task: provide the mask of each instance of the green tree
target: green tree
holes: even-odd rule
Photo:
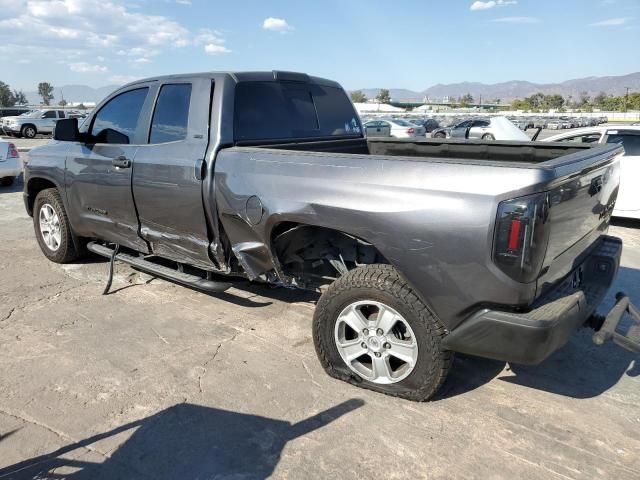
[[[376,95],[376,100],[380,103],[387,104],[391,102],[391,100],[390,93],[388,89],[380,89],[380,90],[377,96]]]
[[[61,99],[60,103],[59,101],[58,104],[59,106],[63,107],[67,106],[68,102],[65,99]]]
[[[521,100],[523,99],[514,99],[511,104],[511,108],[514,110],[521,110],[526,111],[531,109],[531,105],[528,101],[527,99]]]
[[[460,98],[460,102],[463,107],[464,107],[468,106],[474,102],[474,97],[469,93],[466,94]]]
[[[13,90],[12,94],[14,98],[15,102],[15,104],[20,105],[26,105],[28,102],[26,96],[22,90]]]
[[[525,101],[530,105],[532,109],[539,109],[544,107],[545,96],[542,92],[538,92],[529,97],[525,98]]]
[[[9,86],[5,82],[0,81],[0,106],[8,107],[15,105],[15,98]]]
[[[42,82],[38,84],[38,93],[42,98],[44,105],[49,106],[54,97],[53,94],[54,87],[50,83],[46,82]]]
[[[580,94],[578,103],[578,107],[582,108],[590,103],[590,97],[586,91],[582,91]]]
[[[607,99],[607,94],[606,96],[605,92],[600,92],[599,94],[595,96],[592,102],[593,106],[598,107],[596,108],[601,108],[604,106]]]
[[[561,95],[557,94],[549,95],[544,97],[543,103],[546,109],[559,109],[563,107],[565,100]]]
[[[351,100],[355,103],[364,103],[368,100],[366,96],[361,90],[351,91]]]
[[[80,110],[86,110],[87,107],[82,103],[81,103],[76,107]]]

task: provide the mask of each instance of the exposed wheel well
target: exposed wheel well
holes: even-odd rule
[[[26,190],[28,195],[27,200],[27,206],[29,215],[32,216],[35,199],[39,192],[45,189],[52,188],[58,188],[55,184],[49,180],[41,178],[31,178],[28,182]]]
[[[288,282],[303,287],[317,287],[331,282],[343,274],[361,265],[368,264],[385,264],[389,263],[374,245],[345,232],[329,228],[288,222],[279,225],[272,231],[271,244],[272,249]]]

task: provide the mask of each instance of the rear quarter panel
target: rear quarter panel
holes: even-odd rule
[[[284,221],[327,227],[348,233],[371,243],[403,274],[420,296],[451,329],[460,322],[471,307],[480,303],[521,304],[530,302],[535,294],[535,284],[520,284],[510,279],[494,266],[491,257],[494,222],[498,203],[502,200],[535,192],[548,180],[544,171],[526,168],[509,168],[465,163],[461,161],[426,161],[418,158],[328,154],[234,147],[218,153],[215,168],[216,198],[221,220],[235,250],[256,273],[278,267],[270,248],[273,227]],[[245,210],[250,197],[258,197],[265,211],[260,221],[253,225]]]

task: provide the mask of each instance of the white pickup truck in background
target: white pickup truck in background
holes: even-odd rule
[[[46,110],[34,110],[18,116],[3,117],[1,126],[5,133],[19,137],[31,138],[35,138],[37,134],[51,134],[56,123],[60,119],[66,118],[64,110],[44,109]]]

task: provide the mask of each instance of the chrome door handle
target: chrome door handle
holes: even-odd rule
[[[119,168],[130,168],[131,166],[131,160],[130,160],[123,156],[115,157],[112,161],[112,165]]]

